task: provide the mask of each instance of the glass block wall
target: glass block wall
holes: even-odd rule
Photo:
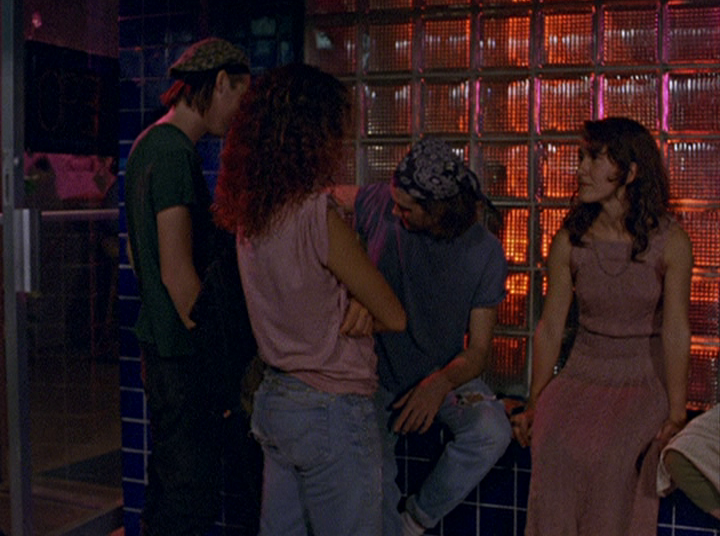
[[[716,1],[619,1],[455,0],[307,0],[306,5],[305,60],[335,74],[349,86],[354,96],[354,130],[349,149],[352,155],[339,181],[360,184],[388,180],[396,165],[414,141],[427,134],[442,136],[482,179],[486,191],[503,214],[503,225],[499,233],[511,266],[507,284],[508,297],[501,306],[489,379],[500,393],[523,396],[527,388],[533,330],[540,313],[545,286],[544,266],[551,238],[561,224],[574,191],[578,133],[583,121],[615,115],[632,116],[653,132],[670,168],[672,202],[693,243],[695,259],[691,296],[692,356],[689,391],[689,409],[701,409],[720,399],[718,384],[720,350],[720,4]]]

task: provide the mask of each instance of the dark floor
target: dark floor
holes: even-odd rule
[[[40,536],[80,535],[97,536],[108,534],[120,526],[122,501],[121,474],[121,436],[119,366],[117,361],[106,356],[90,357],[88,352],[65,349],[61,351],[36,351],[29,359],[31,428],[30,433],[33,472],[32,497],[33,534]],[[10,507],[7,487],[0,484],[0,529],[10,534]]]

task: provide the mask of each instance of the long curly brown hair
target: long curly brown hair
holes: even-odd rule
[[[216,224],[232,232],[240,231],[245,238],[261,235],[285,214],[287,209],[301,202],[309,195],[333,183],[333,176],[342,157],[342,144],[349,117],[350,103],[347,88],[336,78],[312,66],[296,64],[270,70],[256,80],[244,97],[225,140],[213,209]]]
[[[600,120],[585,122],[582,137],[583,143],[593,158],[606,149],[610,160],[618,166],[618,180],[620,185],[625,184],[631,163],[635,163],[637,167],[635,179],[626,185],[626,198],[628,202],[628,209],[624,221],[625,227],[632,237],[632,259],[635,260],[648,246],[650,233],[659,226],[661,220],[669,211],[669,198],[668,175],[659,149],[654,139],[647,129],[639,123],[631,119],[622,117],[611,117]],[[562,226],[569,231],[571,243],[577,246],[582,246],[582,238],[600,213],[600,205],[596,203],[582,203],[576,202],[571,208]]]

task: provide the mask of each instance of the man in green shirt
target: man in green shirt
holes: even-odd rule
[[[142,528],[144,536],[204,535],[217,518],[220,506],[220,413],[210,403],[207,360],[193,346],[190,330],[194,326],[190,313],[200,291],[202,277],[214,255],[220,239],[210,212],[211,197],[202,170],[202,161],[194,145],[204,134],[223,136],[251,80],[246,54],[226,41],[210,37],[193,45],[170,67],[170,75],[177,80],[161,97],[168,112],[139,135],[133,146],[126,167],[126,209],[132,261],[138,279],[141,305],[135,331],[142,350],[143,378],[151,423],[152,441]]]

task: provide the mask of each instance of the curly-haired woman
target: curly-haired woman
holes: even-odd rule
[[[265,376],[254,398],[252,429],[263,448],[265,461],[260,535],[312,535],[319,536],[358,535],[376,536],[381,530],[381,457],[379,432],[374,415],[372,396],[377,386],[376,361],[371,334],[349,337],[343,324],[350,296],[364,305],[375,319],[374,329],[404,330],[407,321],[403,307],[368,257],[325,191],[342,161],[343,141],[350,106],[346,88],[335,78],[311,66],[291,65],[268,71],[249,89],[226,140],[216,192],[215,217],[220,225],[236,233],[238,261],[249,313],[261,358],[267,365]]]
[[[625,117],[585,122],[577,172],[578,192],[561,230],[554,236],[548,260],[548,292],[535,334],[531,385],[527,411],[513,418],[515,436],[524,446],[531,441],[532,467],[526,535],[560,535],[647,536],[656,535],[658,500],[655,490],[655,474],[660,448],[683,427],[686,417],[686,388],[690,342],[688,310],[692,261],[691,244],[684,230],[668,215],[668,178],[657,143],[641,124]],[[556,378],[553,373],[561,348],[566,319],[574,296],[578,304],[579,326],[567,363]]]

